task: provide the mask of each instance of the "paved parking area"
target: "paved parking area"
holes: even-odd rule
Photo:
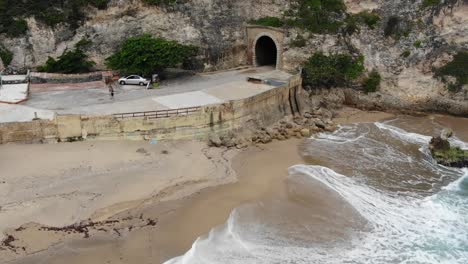
[[[286,81],[291,75],[276,70],[270,67],[262,67],[196,75],[173,80],[162,83],[160,88],[147,90],[146,87],[126,85],[122,86],[114,84],[115,95],[111,97],[107,88],[81,85],[78,89],[60,89],[56,87],[36,87],[30,95],[29,100],[21,104],[39,112],[43,111],[61,114],[108,115],[108,114],[160,110],[215,104],[250,97],[254,95],[274,88],[276,85],[259,84],[247,82],[247,77],[259,75],[279,81]]]

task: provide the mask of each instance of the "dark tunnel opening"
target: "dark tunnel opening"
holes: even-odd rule
[[[256,59],[256,65],[258,66],[262,66],[269,65],[276,66],[277,62],[277,48],[275,43],[270,37],[266,36],[261,36],[263,37],[259,38],[257,42],[255,47]]]

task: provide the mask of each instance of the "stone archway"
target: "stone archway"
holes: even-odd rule
[[[261,66],[269,65],[276,66],[276,69],[281,69],[282,67],[283,44],[284,38],[284,31],[281,29],[271,27],[259,26],[247,26],[248,46],[248,63],[256,67]]]

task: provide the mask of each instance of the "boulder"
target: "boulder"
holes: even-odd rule
[[[214,134],[212,134],[209,136],[209,140],[208,145],[214,147],[220,147],[222,146],[222,142],[218,135]]]
[[[272,138],[270,136],[266,135],[260,140],[261,143],[266,144],[272,142]]]
[[[300,131],[300,132],[303,137],[309,137],[311,136],[311,132],[310,129],[305,128]]]
[[[323,120],[317,119],[315,121],[314,119],[315,126],[321,129],[325,129],[326,125],[325,122],[321,121]]]
[[[468,150],[463,150],[458,147],[452,147],[448,139],[453,136],[453,132],[450,130],[443,130],[440,136],[433,137],[429,143],[429,149],[432,155],[436,162],[442,165],[450,167],[456,167],[460,168],[464,167],[468,167]]]

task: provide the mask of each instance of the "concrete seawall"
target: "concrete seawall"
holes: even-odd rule
[[[55,120],[49,121],[40,120],[29,122],[0,124],[0,144],[19,142],[46,142],[84,140],[115,140],[122,139],[141,140],[156,139],[161,140],[188,139],[205,140],[212,133],[222,134],[237,129],[251,127],[255,125],[261,125],[265,126],[273,124],[286,115],[294,114],[300,111],[299,99],[302,89],[302,80],[300,75],[295,75],[284,85],[249,98],[233,101],[223,104],[206,106],[194,113],[158,119],[140,118],[130,118],[118,119],[113,116],[58,115]]]

